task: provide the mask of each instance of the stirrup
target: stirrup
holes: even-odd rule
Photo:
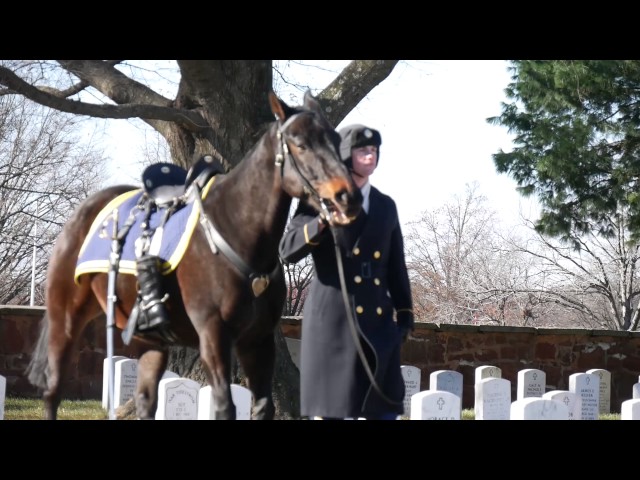
[[[148,322],[151,327],[161,322],[168,322],[168,318],[164,315],[168,312],[166,312],[166,308],[163,308],[164,312],[163,314],[156,315],[153,320],[149,320],[148,312],[154,307],[158,305],[164,304],[169,298],[169,294],[165,293],[163,297],[159,299],[150,299],[145,305],[140,299],[140,308]]]
[[[170,323],[169,318],[166,316],[167,312],[163,305],[163,313],[150,316],[149,311],[157,305],[162,304],[169,298],[169,294],[165,294],[162,299],[157,300],[153,300],[144,305],[140,300],[139,311],[139,317],[137,323],[137,330],[140,331],[152,330]]]
[[[171,329],[169,320],[161,317],[157,317],[150,321],[146,315],[146,313],[141,306],[141,299],[138,297],[131,312],[128,322],[122,334],[122,338],[125,345],[129,345],[134,335],[138,335],[143,337],[156,339],[164,342],[173,344],[178,343],[178,338]]]

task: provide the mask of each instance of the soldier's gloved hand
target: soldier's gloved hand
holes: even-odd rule
[[[402,337],[403,344],[408,339],[409,335],[413,330],[414,324],[414,315],[412,310],[408,308],[404,308],[396,312],[396,320],[399,332]]]
[[[402,339],[402,343],[405,343],[408,339],[409,336],[413,329],[409,327],[405,326],[399,326],[398,329]]]

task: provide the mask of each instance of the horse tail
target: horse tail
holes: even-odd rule
[[[45,312],[40,324],[40,334],[30,361],[26,369],[25,373],[28,377],[29,382],[35,386],[43,389],[47,389],[47,380],[49,375],[48,360],[49,321],[48,320],[48,314]]]

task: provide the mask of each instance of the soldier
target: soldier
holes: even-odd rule
[[[414,326],[410,285],[405,261],[403,237],[394,200],[371,185],[368,179],[377,167],[380,153],[381,136],[378,130],[361,125],[350,125],[340,130],[341,139],[340,154],[363,195],[363,211],[349,226],[335,226],[324,216],[301,201],[280,243],[280,255],[285,262],[294,263],[311,254],[314,262],[315,274],[303,311],[301,355],[301,415],[317,419],[363,418],[368,419],[396,419],[403,411],[404,383],[401,372],[400,348]],[[334,237],[340,246],[341,259],[349,302],[347,309],[342,294]],[[366,355],[368,368],[383,395],[375,388],[360,357],[362,352]],[[354,337],[352,321],[356,321],[357,341]]]

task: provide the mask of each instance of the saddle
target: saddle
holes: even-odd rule
[[[172,343],[178,341],[169,323],[164,303],[168,298],[168,294],[164,293],[157,254],[168,219],[189,203],[200,198],[200,193],[211,177],[225,171],[224,166],[210,155],[205,155],[193,165],[188,172],[180,166],[168,163],[158,163],[151,165],[144,170],[142,175],[143,193],[136,206],[137,211],[142,211],[144,215],[139,237],[135,239],[135,251],[138,276],[138,295],[125,329],[122,333],[123,342],[128,345],[135,333]],[[119,240],[123,242],[136,218],[133,211],[118,235]],[[149,228],[151,213],[162,212],[162,222],[155,228]]]
[[[150,165],[143,171],[142,178],[143,187],[147,200],[162,208],[184,198],[187,191],[194,183],[200,191],[211,177],[220,173],[225,173],[225,169],[219,160],[215,159],[210,155],[206,155],[201,158],[190,168],[188,172],[178,165],[163,162]]]

